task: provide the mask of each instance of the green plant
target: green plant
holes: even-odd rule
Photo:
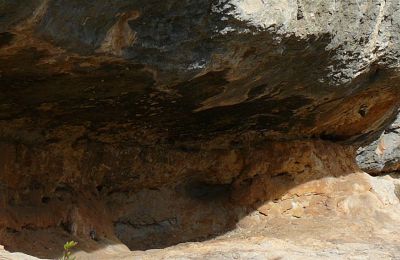
[[[69,241],[64,244],[64,253],[62,259],[63,260],[73,260],[77,259],[75,257],[71,257],[71,249],[75,247],[78,243],[74,241]]]

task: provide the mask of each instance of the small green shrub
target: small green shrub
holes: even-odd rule
[[[73,260],[77,259],[75,257],[71,257],[71,249],[75,247],[78,243],[74,241],[69,241],[64,244],[64,253],[62,259],[63,260]]]

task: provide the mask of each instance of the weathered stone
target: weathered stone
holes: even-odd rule
[[[387,128],[381,135],[379,139],[366,146],[359,149],[357,153],[357,161],[361,168],[366,171],[372,174],[378,175],[381,173],[395,172],[399,170],[400,164],[400,116],[398,115],[394,123]]]
[[[165,247],[188,241],[204,240],[236,229],[238,223],[250,230],[266,219],[280,216],[287,227],[290,218],[302,221],[314,216],[325,217],[333,215],[339,218],[362,215],[388,219],[392,217],[378,210],[396,205],[397,183],[390,181],[372,185],[355,163],[355,147],[373,140],[390,123],[397,112],[399,100],[400,2],[392,0],[355,1],[233,0],[148,0],[118,1],[38,0],[28,2],[4,0],[0,3],[0,240],[7,250],[31,252],[40,257],[58,257],[65,239],[79,240],[81,250],[118,253],[128,258],[133,256],[126,247],[110,246],[122,242],[132,249],[147,249]],[[206,254],[201,257],[224,257],[224,253]],[[234,257],[242,257],[239,250]]]

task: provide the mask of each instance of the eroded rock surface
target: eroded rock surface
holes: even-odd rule
[[[183,242],[206,240],[233,230],[255,210],[264,216],[302,217],[311,214],[334,215],[338,212],[349,214],[364,202],[375,209],[379,199],[368,190],[372,188],[365,183],[354,160],[357,146],[371,141],[389,125],[397,112],[399,100],[399,2],[392,0],[374,0],[363,2],[353,0],[331,1],[214,0],[116,1],[38,0],[28,2],[6,0],[0,2],[0,241],[7,250],[31,252],[40,257],[58,257],[64,241],[72,239],[79,240],[82,251],[93,252],[122,242],[134,250],[161,248]],[[285,200],[295,188],[310,190],[308,195],[299,191],[298,200]],[[42,238],[36,245],[28,242],[38,237]],[[353,190],[361,192],[352,202]],[[309,195],[309,201],[300,201]]]
[[[399,114],[396,119],[381,135],[379,139],[366,146],[359,149],[357,153],[357,161],[361,168],[366,171],[372,174],[376,175],[399,171],[400,153],[400,132],[399,130],[400,118]]]
[[[367,135],[384,126],[387,118],[394,113],[398,94],[396,69],[398,61],[398,3],[394,1],[373,1],[361,4],[356,1],[319,2],[313,3],[290,1],[172,1],[107,1],[96,3],[57,0],[59,1],[36,1],[22,9],[12,1],[3,1],[1,10],[7,22],[2,22],[1,76],[2,84],[2,119],[24,120],[37,131],[47,131],[65,125],[89,125],[93,129],[98,129],[111,122],[129,124],[142,129],[150,128],[157,132],[158,138],[171,139],[214,135],[229,131],[238,133],[250,130],[264,131],[275,138],[304,138],[312,136],[345,140]],[[45,141],[43,134],[35,139]]]
[[[400,176],[396,175],[377,177],[372,177],[363,172],[359,172],[340,177],[328,177],[306,183],[290,189],[285,196],[280,199],[262,204],[238,222],[233,230],[208,241],[193,243],[186,243],[162,249],[130,252],[127,248],[120,244],[108,244],[103,241],[96,242],[97,247],[92,244],[92,249],[85,252],[81,250],[75,251],[74,255],[80,259],[234,259],[386,259],[398,259],[400,246],[399,234],[400,230],[397,224],[400,219]],[[7,259],[32,259],[23,254],[12,254],[0,249],[0,257]],[[46,240],[46,234],[42,234],[42,240]]]

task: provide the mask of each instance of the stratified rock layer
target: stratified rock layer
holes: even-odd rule
[[[151,128],[161,140],[207,137],[227,132],[241,133],[251,130],[262,131],[274,138],[301,138],[314,136],[334,140],[352,140],[372,133],[385,125],[385,120],[394,113],[398,95],[398,75],[395,71],[398,63],[398,3],[394,1],[373,1],[361,4],[355,1],[320,2],[311,4],[293,1],[217,1],[130,1],[105,1],[94,4],[87,2],[55,0],[34,2],[22,8],[13,1],[3,1],[0,11],[7,22],[2,22],[0,59],[1,75],[1,118],[5,120],[27,120],[25,127],[31,127],[33,132],[43,132],[36,137],[36,141],[46,142],[45,132],[67,125],[84,125],[96,130],[112,122],[142,129]]]
[[[357,172],[354,146],[373,140],[392,120],[398,109],[399,93],[400,4],[396,1],[373,0],[361,3],[355,0],[329,1],[216,0],[116,1],[38,0],[28,2],[5,0],[0,3],[0,203],[0,244],[11,250],[33,250],[28,242],[38,234],[50,233],[57,238],[36,246],[38,256],[54,257],[63,239],[76,239],[90,251],[96,244],[122,241],[132,249],[158,248],[181,242],[206,239],[230,230],[253,210],[282,198],[293,188],[312,181],[332,176],[337,178]],[[303,214],[297,208],[295,215]]]

